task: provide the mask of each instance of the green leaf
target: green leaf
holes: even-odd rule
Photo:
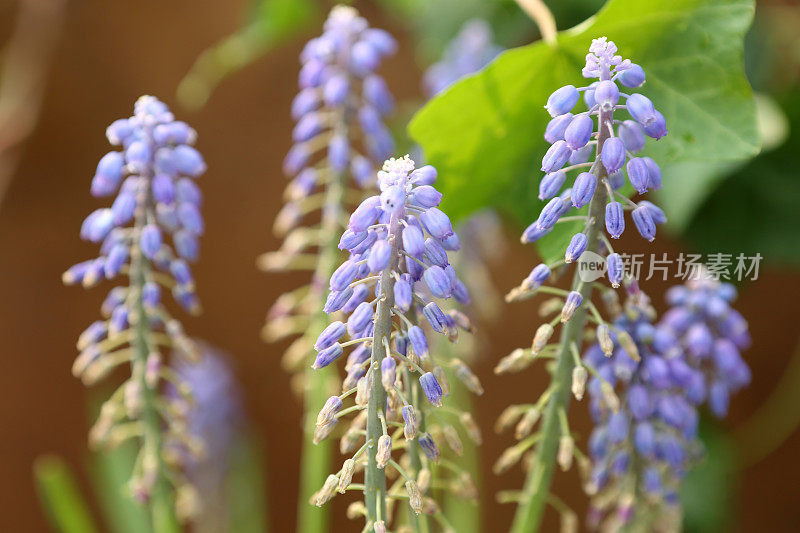
[[[109,530],[118,533],[145,533],[151,531],[150,520],[146,511],[145,507],[139,505],[126,493],[127,483],[134,468],[137,452],[136,446],[131,442],[126,442],[114,449],[92,454],[91,474],[96,498],[100,502]]]
[[[54,529],[62,533],[92,533],[97,531],[86,504],[81,494],[76,480],[68,465],[61,458],[54,456],[43,456],[36,459],[33,469],[38,493],[40,498]]]
[[[237,436],[231,454],[230,470],[227,477],[227,491],[229,531],[244,533],[264,533],[268,532],[267,523],[267,510],[263,504],[268,500],[266,496],[266,485],[263,477],[266,470],[264,458],[260,452],[261,442],[254,434],[243,434]]]
[[[505,52],[481,72],[464,79],[436,97],[417,114],[409,126],[410,135],[424,148],[428,161],[438,167],[448,212],[457,219],[486,206],[497,206],[525,226],[535,219],[543,204],[537,198],[541,159],[547,147],[542,134],[550,117],[542,107],[553,90],[567,84],[584,84],[580,73],[591,39],[603,36],[615,41],[623,55],[644,66],[649,80],[641,92],[650,97],[666,117],[671,134],[658,142],[649,142],[648,153],[661,164],[689,161],[732,161],[754,156],[759,148],[752,92],[743,73],[743,36],[752,19],[754,8],[752,0],[676,0],[655,3],[632,0],[610,0],[597,15],[574,29],[560,32],[556,45],[539,42]],[[569,234],[569,228],[559,228],[539,242],[540,253],[548,260],[560,256]]]

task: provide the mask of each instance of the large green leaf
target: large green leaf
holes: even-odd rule
[[[537,199],[540,161],[547,147],[542,135],[550,117],[542,107],[551,92],[564,84],[584,84],[580,74],[591,39],[604,35],[617,43],[622,54],[645,67],[649,81],[641,91],[653,100],[667,118],[670,134],[659,142],[651,142],[646,152],[662,164],[689,161],[732,161],[754,156],[759,148],[752,92],[743,72],[743,36],[753,18],[753,0],[666,0],[658,3],[633,0],[610,0],[596,16],[571,30],[560,32],[556,44],[537,43],[505,52],[482,71],[461,81],[435,98],[416,115],[409,127],[411,136],[425,149],[427,160],[438,167],[447,209],[456,219],[490,205],[500,207],[524,225],[535,219],[543,204]],[[547,259],[559,254],[570,231],[561,228],[540,242],[540,251]]]

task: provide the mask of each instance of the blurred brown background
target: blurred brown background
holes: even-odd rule
[[[185,319],[185,328],[234,354],[253,424],[263,438],[272,531],[283,532],[294,530],[300,436],[298,402],[290,395],[288,378],[278,366],[282,346],[263,345],[258,335],[267,307],[294,279],[260,274],[253,265],[258,254],[278,246],[269,230],[285,183],[279,167],[289,145],[290,119],[287,107],[294,93],[301,38],[277,50],[222,84],[203,111],[190,113],[175,104],[175,87],[200,51],[237,27],[246,3],[199,0],[107,2],[77,1],[69,6],[47,86],[40,123],[24,150],[18,169],[0,207],[0,336],[4,363],[0,378],[0,473],[0,530],[14,532],[48,530],[32,486],[31,463],[40,453],[60,453],[81,475],[84,492],[90,494],[85,473],[88,392],[69,373],[76,337],[97,316],[105,291],[63,287],[59,275],[70,264],[95,255],[96,247],[79,241],[78,230],[83,217],[102,203],[87,194],[97,159],[108,150],[103,129],[114,119],[131,115],[133,101],[141,94],[156,94],[199,131],[199,146],[210,167],[202,182],[207,230],[196,275],[205,312],[199,319]],[[726,426],[735,430],[756,411],[782,374],[797,341],[800,306],[800,274],[763,266],[761,279],[743,288],[738,307],[749,320],[755,346],[744,355],[753,368],[754,384],[734,399]],[[537,322],[533,303],[511,305],[487,333],[492,345],[476,367],[487,392],[478,402],[478,416],[485,433],[482,497],[487,531],[506,531],[514,508],[494,503],[494,492],[521,486],[521,473],[492,476],[490,465],[512,438],[494,435],[490,426],[503,407],[542,389],[545,377],[541,366],[512,377],[496,378],[490,371],[499,357],[528,342]],[[797,531],[800,515],[796,492],[800,477],[800,431],[764,460],[744,469],[731,511],[739,516],[738,531]],[[419,71],[407,47],[382,70],[399,99],[419,96]],[[535,260],[532,250],[518,246],[513,230],[510,258],[494,273],[502,291],[524,275]],[[582,510],[576,470],[557,476],[556,491]],[[388,28],[407,42],[400,23],[363,2],[359,6],[376,26]],[[336,531],[356,531],[361,527],[344,519],[344,505],[338,502],[334,515]],[[681,245],[661,238],[648,251],[679,251]],[[6,2],[0,9],[5,35],[16,7]],[[651,294],[662,294],[664,284],[645,284]],[[582,413],[576,426],[586,435],[588,417]],[[639,238],[626,243],[644,250]],[[552,515],[546,530],[558,527]],[[573,405],[574,412],[583,412],[583,405]]]

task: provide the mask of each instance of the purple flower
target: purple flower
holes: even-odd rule
[[[442,403],[443,393],[442,389],[439,383],[431,372],[428,372],[419,377],[419,381],[423,392],[430,403],[435,406],[441,406]]]

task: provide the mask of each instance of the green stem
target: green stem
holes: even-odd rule
[[[567,412],[571,396],[571,382],[574,363],[570,350],[573,343],[581,346],[587,318],[587,305],[582,305],[562,330],[560,338],[556,366],[552,378],[554,389],[543,418],[541,434],[542,439],[526,479],[521,500],[511,528],[511,533],[526,533],[539,531],[552,481],[561,432],[559,417],[560,412]],[[589,208],[589,220],[595,221],[587,227],[588,244],[586,249],[597,253],[601,242],[600,233],[604,224],[607,195],[606,188],[598,183]],[[591,298],[593,283],[581,283],[579,265],[573,276],[572,289],[580,292],[584,302],[589,302]],[[598,123],[599,135],[597,153],[601,153],[604,142],[610,136],[605,123],[612,120],[610,112],[601,112]],[[598,158],[592,170],[598,177],[598,182],[605,177],[605,169]]]
[[[318,507],[309,504],[310,498],[323,484],[331,467],[332,460],[331,441],[326,439],[315,445],[313,439],[316,422],[316,413],[326,401],[330,392],[330,384],[334,377],[332,368],[312,369],[310,361],[305,370],[304,411],[305,415],[303,445],[301,454],[300,497],[298,504],[298,522],[297,531],[301,533],[317,533],[328,529],[330,511],[328,506]],[[335,174],[326,188],[326,198],[321,220],[320,233],[324,241],[320,243],[317,267],[312,280],[312,290],[317,301],[314,308],[320,310],[313,316],[309,330],[310,338],[314,338],[328,325],[328,316],[322,310],[325,300],[325,289],[339,259],[338,238],[340,231],[340,210],[344,197],[344,174]],[[313,350],[308,354],[313,362]]]
[[[365,485],[364,495],[368,520],[374,524],[377,520],[386,518],[386,482],[384,469],[378,468],[376,458],[376,447],[383,429],[377,412],[386,404],[386,395],[379,375],[373,375],[372,389],[368,405],[366,428],[367,432],[366,441],[371,443],[367,451],[368,464],[365,474]],[[387,355],[384,339],[388,345],[392,329],[392,317],[391,310],[394,303],[393,289],[394,285],[393,271],[397,269],[399,258],[399,244],[402,229],[399,216],[394,215],[390,222],[388,239],[392,249],[390,264],[382,271],[380,282],[381,292],[376,307],[375,321],[371,357],[371,364],[368,371],[378,374],[381,360]]]
[[[143,255],[140,249],[135,248],[132,253],[131,276],[131,292],[135,297],[133,313],[137,317],[133,341],[135,358],[132,364],[133,378],[139,380],[143,397],[142,412],[142,421],[145,427],[142,442],[145,455],[152,454],[157,463],[157,477],[149,501],[150,514],[154,533],[167,533],[179,531],[179,526],[175,517],[173,496],[166,476],[162,454],[161,421],[157,406],[158,394],[157,388],[150,388],[145,379],[145,370],[149,353],[148,338],[151,332],[142,296],[142,290],[147,278],[147,274],[150,268],[149,262]],[[136,227],[143,228],[146,214],[143,209],[137,216]]]
[[[421,426],[424,421],[424,416],[422,410],[417,408],[422,403],[422,394],[421,389],[410,368],[406,367],[405,372],[407,381],[409,388],[409,399],[414,406],[415,410],[420,418]],[[411,475],[416,481],[422,468],[422,463],[420,455],[419,441],[417,435],[408,445],[406,452],[409,458]],[[414,531],[422,533],[429,533],[429,526],[427,517],[424,513],[418,516],[409,504],[408,509],[409,523]]]

